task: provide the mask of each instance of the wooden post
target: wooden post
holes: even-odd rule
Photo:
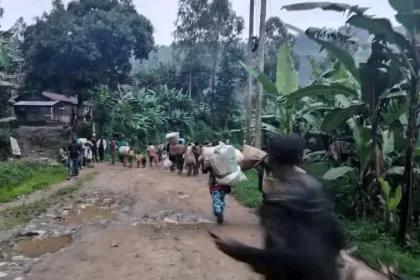
[[[251,145],[252,136],[251,133],[251,124],[253,108],[252,103],[253,79],[250,73],[248,72],[247,88],[246,101],[246,123],[245,136],[246,144]],[[247,64],[249,67],[253,67],[253,52],[252,54],[253,43],[252,36],[253,38],[254,12],[254,0],[250,0],[249,23],[248,51]]]
[[[260,24],[259,31],[260,39],[259,37],[258,60],[258,70],[262,73],[264,70],[264,57],[265,41],[266,33],[265,29],[266,13],[267,0],[261,0],[261,5]],[[263,93],[263,86],[259,81],[258,85],[257,96],[256,112],[255,135],[255,147],[261,149],[261,140],[262,130],[261,132],[262,124],[262,115]]]

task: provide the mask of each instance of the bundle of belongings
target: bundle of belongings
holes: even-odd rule
[[[128,146],[121,146],[120,148],[119,146],[118,153],[119,151],[119,156],[123,157],[128,156],[130,149],[130,147]]]
[[[167,142],[171,144],[171,145],[175,145],[178,144],[178,143],[180,139],[179,132],[170,132],[172,133],[167,133],[165,138]]]
[[[204,147],[202,154],[200,158],[202,161],[203,166],[203,170],[212,170],[218,184],[231,186],[239,183],[247,179],[243,173],[240,166],[238,164],[243,158],[241,152],[237,150],[232,146],[221,143],[215,147]]]
[[[169,158],[168,154],[165,151],[162,155],[162,160],[163,162],[162,167],[164,170],[168,169],[172,166],[172,162]]]
[[[186,152],[187,146],[180,144],[174,144],[176,145],[171,145],[171,148],[169,154],[172,156],[182,156]]]
[[[275,179],[271,175],[267,168],[260,168],[262,166],[267,166],[268,161],[267,158],[267,153],[257,148],[248,145],[244,145],[242,152],[242,156],[243,156],[242,160],[238,163],[242,170],[246,171],[253,168],[259,167],[260,175],[258,176],[264,180],[258,183],[262,186],[260,190],[264,193],[269,193],[273,191],[275,187],[276,183]],[[307,172],[297,166],[294,168],[299,172],[305,173]],[[282,184],[282,188],[287,187],[286,184]]]

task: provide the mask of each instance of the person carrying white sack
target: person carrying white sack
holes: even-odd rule
[[[218,224],[222,224],[224,221],[224,212],[226,204],[225,200],[226,194],[231,193],[231,186],[240,182],[246,178],[238,165],[238,161],[236,149],[231,146],[222,143],[215,148],[214,151],[204,151],[203,162],[203,173],[209,172],[209,180],[208,184],[212,198],[212,209],[213,214],[217,219]]]
[[[91,148],[94,145],[90,142],[86,142],[84,145],[84,159],[83,166],[86,167],[90,167],[93,158],[93,154]]]

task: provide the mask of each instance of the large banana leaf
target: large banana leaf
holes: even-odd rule
[[[298,74],[294,67],[294,63],[291,54],[291,49],[288,43],[286,42],[281,45],[278,54],[277,62],[276,81],[276,88],[279,94],[286,95],[296,91],[298,88]]]
[[[314,28],[308,28],[305,33],[309,38],[313,40],[317,43],[324,49],[325,49],[334,55],[344,66],[353,76],[357,81],[360,81],[360,76],[359,71],[353,58],[346,50],[337,46],[332,43],[327,41],[320,38],[319,34],[322,34],[322,29]]]
[[[328,114],[325,116],[321,127],[325,132],[329,133],[336,129],[338,126],[345,122],[354,115],[359,114],[363,108],[364,104],[357,104],[344,108],[337,108],[333,110]]]
[[[406,102],[404,103],[400,106],[395,106],[397,107],[391,106],[389,107],[389,111],[381,114],[384,121],[388,124],[390,124],[394,122],[395,121],[399,120],[401,116],[408,113],[410,104],[410,98],[407,98]]]
[[[337,167],[329,169],[323,176],[323,179],[326,180],[331,181],[336,180],[344,176],[348,173],[354,171],[355,171],[355,169],[351,167],[347,166],[339,166],[341,167]]]
[[[331,85],[318,85],[314,84],[316,85],[311,85],[300,89],[288,95],[284,106],[288,106],[293,104],[300,100],[304,97],[313,97],[321,95],[333,95],[342,94],[346,96],[353,96],[357,99],[358,94],[355,90],[348,88],[339,84]]]
[[[319,8],[323,10],[331,11],[344,12],[348,11],[363,14],[369,8],[360,7],[357,5],[351,5],[343,3],[325,2],[303,2],[305,3],[300,3],[288,5],[283,6],[282,8],[287,10],[288,11],[295,11],[310,10],[314,9]]]
[[[372,149],[370,145],[371,140],[370,133],[370,129],[362,125],[356,125],[353,129],[353,138],[355,142],[356,150],[360,165],[360,170],[363,172],[367,167],[370,161],[371,156],[372,152]]]
[[[407,49],[411,49],[411,45],[409,41],[400,33],[394,30],[391,23],[389,19],[383,18],[372,18],[374,17],[358,14],[350,17],[347,21],[347,23],[355,27],[360,28],[366,30],[371,34],[378,36],[386,40],[388,43],[393,44],[398,46],[402,52]]]
[[[360,75],[358,69],[352,56],[345,50],[329,42],[324,41],[319,39],[314,39],[314,41],[333,54],[346,68],[353,76],[357,81],[360,81]]]
[[[383,143],[382,148],[384,155],[388,155],[392,152],[394,151],[395,144],[394,137],[394,133],[391,131],[385,130],[387,131],[381,131],[382,139]]]
[[[248,73],[260,82],[263,86],[264,91],[274,95],[279,95],[279,93],[277,90],[276,85],[271,82],[269,78],[262,73],[259,73],[252,69],[252,68],[241,61],[240,62],[240,63],[245,69]]]
[[[395,17],[407,30],[411,32],[420,28],[420,13],[418,12],[420,8],[420,2],[413,0],[388,0],[391,7],[398,12]]]

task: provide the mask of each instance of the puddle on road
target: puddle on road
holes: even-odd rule
[[[19,241],[16,245],[16,251],[26,257],[33,258],[39,257],[47,253],[53,253],[69,245],[72,241],[72,237],[69,235],[61,235],[63,236],[44,238],[46,239],[26,239]]]
[[[83,207],[79,207],[78,209],[71,210],[65,218],[59,223],[66,224],[75,224],[80,225],[89,223],[93,220],[100,219],[110,220],[116,218],[117,213],[112,211],[108,209],[101,209],[100,207],[92,205]]]

